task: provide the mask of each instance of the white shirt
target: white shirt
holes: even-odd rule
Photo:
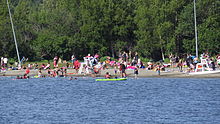
[[[8,60],[9,59],[5,58],[3,60],[5,65],[6,63],[7,65]]]

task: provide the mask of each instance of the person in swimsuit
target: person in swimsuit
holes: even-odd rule
[[[112,76],[108,73],[110,72],[106,72],[105,78],[108,79],[112,78],[110,77]]]

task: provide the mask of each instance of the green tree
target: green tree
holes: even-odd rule
[[[200,53],[207,51],[211,53],[212,54],[218,54],[220,50],[220,42],[219,44],[220,38],[220,12],[220,1],[210,0],[206,1],[198,1],[197,6],[198,4],[198,21],[201,23],[198,27],[198,35],[199,47]]]
[[[0,56],[4,56],[12,58],[16,57],[16,52],[14,42],[11,26],[8,10],[6,1],[1,1],[0,4]]]
[[[21,56],[24,56],[29,58],[32,59],[31,55],[32,56],[34,56],[33,46],[32,48],[31,43],[31,42],[34,38],[34,35],[31,30],[31,25],[29,17],[30,17],[31,9],[32,5],[32,1],[31,0],[28,0],[24,1],[19,1],[17,6],[14,9],[13,18],[15,26],[16,33],[17,37],[18,46],[19,48],[19,52]]]

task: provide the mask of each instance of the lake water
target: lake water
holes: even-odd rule
[[[76,80],[70,80],[67,78],[49,78],[20,80],[12,80],[12,77],[0,77],[0,124],[74,124],[154,124],[193,124],[215,124],[220,123],[220,79],[196,79],[154,78],[127,79],[127,81],[109,82],[97,82],[92,78],[79,78]]]

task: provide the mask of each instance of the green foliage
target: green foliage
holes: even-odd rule
[[[104,56],[99,59],[100,62],[103,62],[109,59],[107,58],[110,56]],[[118,60],[112,57],[110,57],[111,59],[111,61],[116,61]]]
[[[150,62],[152,60],[148,58],[145,58],[141,57],[141,59],[140,57],[141,61],[147,63],[145,62]]]
[[[109,56],[104,56],[100,58],[99,61],[102,62],[106,61]]]
[[[116,59],[121,51],[137,51],[141,57],[152,59],[156,61],[171,53],[179,55],[185,53],[195,53],[195,38],[194,27],[193,4],[192,0],[110,0],[61,0],[57,1],[51,0],[22,0],[10,1],[10,6],[13,17],[20,55],[28,58],[31,60],[43,60],[41,59],[51,60],[56,55],[68,61],[73,53],[79,60],[89,53],[93,55],[97,53],[102,56],[110,56]],[[201,53],[208,50],[212,54],[216,54],[220,52],[220,32],[219,28],[220,18],[219,14],[220,8],[220,2],[217,0],[196,0],[199,52]],[[12,58],[17,58],[6,1],[0,1],[0,56],[6,56]]]
[[[12,65],[16,62],[15,59],[11,58],[9,58],[8,62],[11,66]]]
[[[169,58],[165,58],[164,63],[170,63],[170,59]]]

